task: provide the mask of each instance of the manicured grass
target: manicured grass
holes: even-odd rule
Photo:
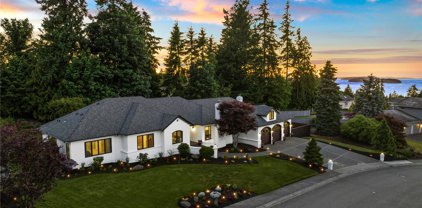
[[[410,139],[407,139],[407,141],[408,145],[412,147],[413,149],[414,147],[414,150],[420,154],[422,154],[422,143],[420,142],[415,141]]]
[[[258,194],[266,193],[280,187],[317,174],[315,171],[291,162],[268,157],[257,157],[258,164],[227,165],[207,164],[186,164],[161,166],[147,170],[129,173],[109,174],[101,174],[65,180],[60,180],[55,188],[45,195],[45,201],[38,203],[38,207],[64,207],[68,208],[73,207],[169,207],[176,207],[178,199],[193,192],[204,190],[219,184],[236,184],[240,187],[246,188]]]
[[[350,144],[342,142],[332,140],[325,138],[323,138],[319,136],[312,136],[312,138],[317,139],[315,140],[320,141],[325,143],[329,143],[342,147],[349,149],[350,149],[358,151],[370,153],[375,154],[379,154],[383,151],[373,149],[366,147]]]

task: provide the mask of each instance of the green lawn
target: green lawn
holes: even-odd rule
[[[38,207],[64,207],[68,208],[73,207],[114,207],[176,207],[178,199],[183,196],[198,191],[220,184],[236,184],[240,187],[246,188],[259,194],[265,193],[283,186],[317,174],[316,172],[292,162],[277,159],[268,157],[257,157],[259,164],[247,165],[188,164],[162,166],[143,171],[129,173],[111,174],[101,174],[65,180],[58,181],[57,186],[51,191],[45,195],[45,201],[38,203]]]
[[[420,142],[415,141],[410,139],[407,139],[407,141],[408,145],[415,149],[415,151],[421,154],[422,154],[422,143]]]
[[[335,141],[328,139],[315,136],[311,137],[315,139],[318,141],[325,142],[325,143],[329,143],[342,147],[349,149],[356,150],[358,151],[371,153],[376,154],[380,154],[382,151],[369,148],[361,146],[353,145],[354,144],[349,144],[337,141]]]

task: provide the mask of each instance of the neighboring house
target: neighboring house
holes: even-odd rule
[[[199,154],[200,145],[214,147],[214,157],[217,157],[217,149],[232,143],[232,135],[220,135],[215,120],[219,118],[218,104],[222,101],[235,100],[228,97],[206,99],[190,100],[178,97],[148,98],[140,97],[125,97],[104,99],[45,124],[39,128],[45,138],[51,137],[56,139],[62,153],[66,154],[69,158],[75,160],[79,165],[83,163],[88,166],[92,163],[93,157],[100,156],[104,158],[104,163],[114,162],[128,158],[130,162],[135,162],[139,153],[148,153],[149,158],[158,157],[161,153],[165,156],[178,153],[177,148],[180,143],[186,143],[190,145],[192,154]],[[291,130],[291,119],[266,105],[257,105],[254,114],[258,126],[257,130],[252,130],[245,134],[241,134],[239,142],[259,147],[279,141],[284,140],[285,130],[288,136]]]
[[[394,108],[389,110],[385,110],[383,114],[389,115],[404,122],[405,122],[406,126],[404,130],[405,134],[418,134],[422,133],[422,98],[403,98],[405,99],[396,100],[398,101],[393,104]],[[391,107],[391,102],[390,105]]]
[[[354,98],[353,98],[348,95],[340,95],[341,97],[341,99],[339,103],[341,107],[341,109],[345,110],[349,110],[354,102]]]

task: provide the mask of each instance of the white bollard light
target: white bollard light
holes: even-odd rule
[[[380,155],[380,161],[383,162],[384,162],[385,156],[384,152],[383,154],[382,152]]]
[[[329,170],[333,170],[333,161],[330,159],[327,164]]]
[[[218,150],[217,145],[214,145],[213,147],[214,153],[213,157],[216,158],[218,158]]]

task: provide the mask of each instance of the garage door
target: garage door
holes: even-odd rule
[[[281,126],[277,124],[278,125],[276,125],[272,128],[273,134],[272,133],[273,141],[273,142],[280,141],[281,141]]]
[[[267,127],[261,130],[261,139],[262,145],[270,144],[271,142],[271,129],[268,127]]]

